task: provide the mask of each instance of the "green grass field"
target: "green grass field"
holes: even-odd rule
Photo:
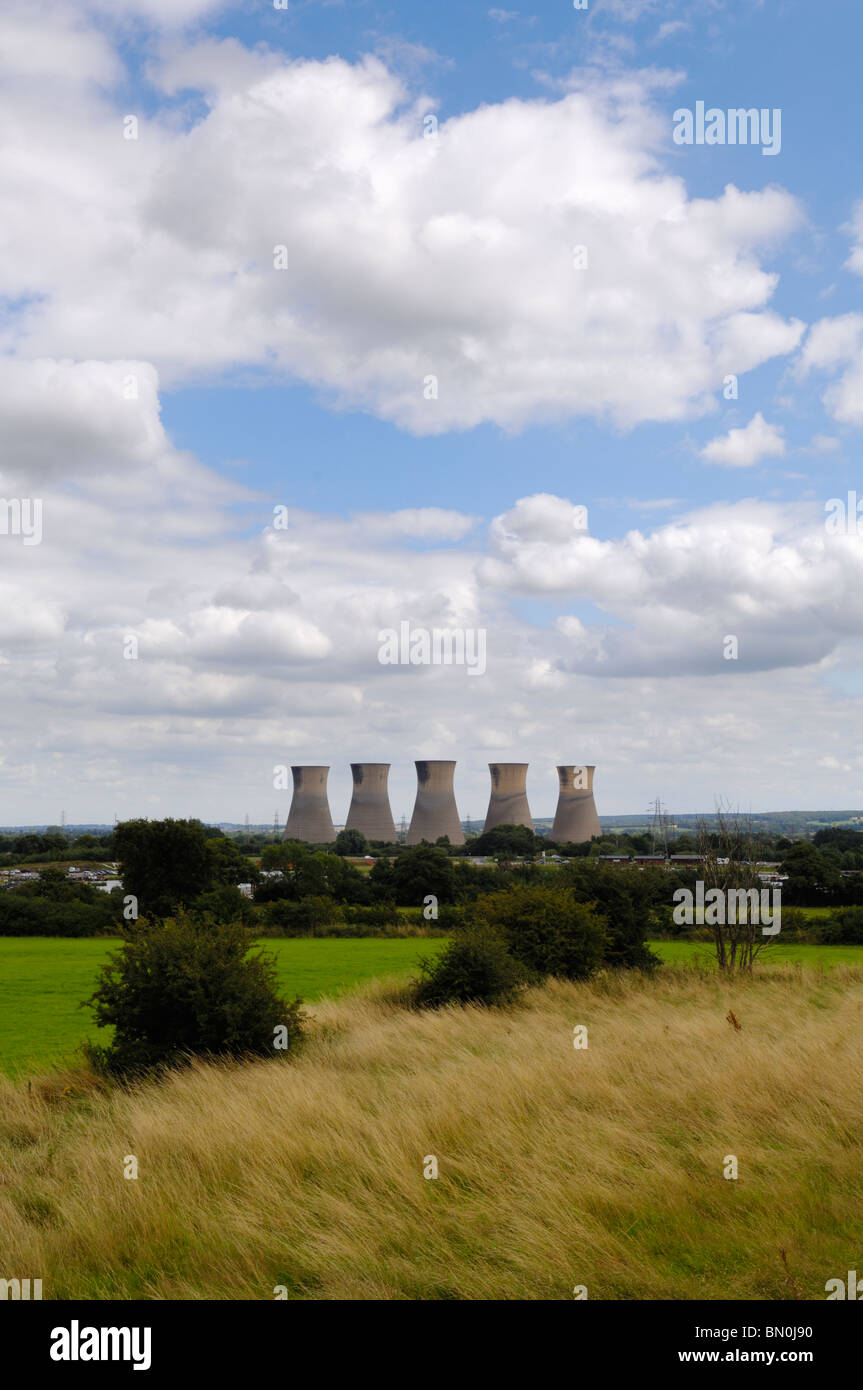
[[[76,1047],[83,1037],[98,1037],[90,1011],[77,1006],[93,991],[98,968],[118,942],[110,939],[24,938],[0,937],[0,1070],[10,1075],[47,1069],[73,1061]],[[344,994],[356,985],[384,976],[415,973],[419,958],[440,952],[446,939],[318,938],[271,939],[262,944],[277,958],[279,978],[286,994],[311,1002]],[[796,963],[815,969],[846,964],[863,965],[863,948],[804,945],[771,945],[762,961],[777,964]],[[695,961],[713,962],[708,943],[658,942],[652,948],[668,964],[684,964]]]
[[[788,945],[770,944],[756,963],[756,970],[764,966],[794,963],[808,967],[825,968],[840,965],[863,965],[863,946],[842,946],[799,944]],[[665,962],[673,964],[701,961],[708,965],[713,963],[714,959],[712,947],[709,942],[662,941],[651,943],[652,950]]]
[[[21,938],[0,937],[0,1070],[10,1074],[46,1069],[73,1061],[75,1049],[83,1037],[99,1038],[90,1010],[77,1007],[94,989],[98,968],[120,941],[111,939]],[[390,975],[414,973],[419,958],[437,953],[444,943],[444,939],[326,939],[296,938],[269,940],[263,944],[277,958],[279,978],[286,994],[310,1001],[342,994],[358,983]]]

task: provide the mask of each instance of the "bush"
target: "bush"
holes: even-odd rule
[[[402,850],[393,864],[391,881],[394,888],[396,903],[406,906],[422,906],[426,896],[433,895],[441,903],[452,902],[455,896],[455,872],[453,864],[444,848],[422,845]],[[385,878],[382,871],[380,879]]]
[[[817,922],[812,921],[803,909],[791,906],[787,908],[783,903],[781,913],[781,933],[772,940],[778,943],[792,941],[808,941],[817,942],[819,938]]]
[[[88,889],[56,901],[42,894],[32,884],[28,886],[0,892],[0,936],[17,936],[90,937],[119,934],[122,914],[122,892],[109,893]]]
[[[267,904],[264,910],[264,917],[267,927],[289,937],[312,935],[317,929],[344,921],[344,910],[330,898],[322,896],[309,896],[297,901],[276,901]]]
[[[188,910],[197,916],[211,919],[220,922],[240,921],[247,925],[254,923],[256,919],[255,909],[251,901],[241,893],[236,886],[225,884],[202,894],[189,905]]]
[[[823,944],[863,944],[863,907],[852,907],[832,913],[830,917],[818,924],[818,937]],[[783,911],[782,923],[785,930],[786,912]]]
[[[181,913],[175,918],[149,924],[143,919],[126,927],[124,946],[100,969],[100,984],[87,1002],[94,1010],[99,1027],[114,1027],[114,1039],[107,1047],[85,1044],[87,1058],[100,1071],[125,1076],[163,1068],[193,1057],[282,1056],[274,1049],[277,1027],[285,1024],[292,1049],[301,1039],[303,1016],[299,998],[288,1004],[278,993],[275,960],[260,953],[249,956],[253,935],[239,923],[218,924]]]
[[[334,845],[334,853],[341,856],[365,856],[368,851],[368,842],[364,834],[356,829],[343,829],[337,834]]]
[[[438,909],[438,915],[436,919],[425,919],[421,911],[420,916],[422,924],[430,928],[436,928],[446,934],[458,932],[464,929],[469,923],[469,909],[459,905],[441,904]]]
[[[421,976],[413,986],[413,1000],[421,1008],[437,1008],[450,1003],[494,1005],[511,1001],[526,981],[526,971],[509,952],[503,939],[489,928],[473,928],[447,945],[437,959],[420,961]]]
[[[510,952],[536,978],[549,975],[570,979],[587,978],[602,963],[608,939],[605,923],[592,906],[576,902],[572,894],[565,889],[554,887],[520,887],[488,895],[478,901],[475,910],[478,918],[499,928]]]
[[[386,928],[400,925],[400,917],[394,903],[381,903],[368,906],[346,905],[342,910],[343,919],[347,924],[362,928]]]
[[[481,856],[500,856],[508,859],[532,857],[538,850],[537,837],[531,829],[523,825],[501,824],[483,832],[478,838],[473,848],[475,854]]]
[[[657,906],[661,915],[664,896],[659,878],[635,869],[612,869],[606,866],[584,861],[570,861],[565,872],[565,881],[578,902],[592,906],[605,922],[607,933],[604,963],[614,968],[634,968],[649,969],[658,965],[658,959],[645,944],[653,926]]]

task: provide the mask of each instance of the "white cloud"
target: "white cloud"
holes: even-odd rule
[[[277,52],[262,48],[250,49],[235,38],[203,38],[190,46],[185,40],[173,37],[162,40],[158,49],[158,57],[148,61],[147,77],[160,92],[171,97],[186,89],[212,94],[225,93],[251,87],[281,66],[284,60]]]
[[[124,106],[115,105],[98,86],[73,99],[36,83],[15,92],[15,116],[28,130],[26,161],[8,148],[0,157],[0,218],[5,242],[0,291],[17,304],[0,346],[19,355],[149,360],[168,385],[238,365],[256,365],[315,385],[331,404],[367,410],[421,435],[493,422],[508,429],[582,413],[629,427],[640,421],[680,421],[714,409],[725,372],[743,373],[796,347],[802,327],[768,307],[778,281],[761,258],[798,223],[798,205],[782,190],[744,193],[729,185],[716,199],[690,198],[682,178],[664,172],[657,152],[668,131],[649,97],[657,75],[586,84],[555,100],[507,100],[441,121],[436,140],[423,139],[422,118],[435,104],[405,88],[377,59],[290,62],[231,40],[184,44],[175,38],[150,67],[167,92],[201,87],[209,109],[187,130],[176,113],[139,113],[138,139],[123,139]],[[587,246],[588,269],[574,270],[573,246]],[[288,269],[274,269],[276,246],[287,247]]]
[[[854,244],[848,259],[845,264],[846,268],[859,275],[863,275],[863,200],[859,200],[854,206],[850,229],[854,239]]]
[[[837,452],[841,446],[840,440],[835,437],[820,433],[813,436],[808,447],[808,451],[818,455],[823,455]]]
[[[769,457],[781,457],[785,455],[786,447],[781,428],[765,421],[761,412],[757,412],[747,426],[740,428],[733,428],[724,436],[713,439],[701,451],[701,456],[708,462],[731,468],[751,467]]]
[[[107,37],[86,24],[82,16],[71,13],[69,7],[60,7],[34,1],[27,5],[11,3],[0,17],[0,67],[8,99],[27,85],[48,80],[57,87],[112,83],[122,75],[122,65]]]
[[[811,371],[833,371],[842,365],[845,371],[825,390],[822,399],[829,414],[839,423],[855,426],[863,425],[863,314],[853,313],[818,321],[811,329],[806,339],[796,367],[796,372],[801,379],[807,377]]]
[[[126,24],[130,18],[144,21],[157,28],[176,29],[190,25],[208,16],[230,8],[236,0],[123,0],[122,6],[118,7],[113,0],[81,0],[82,8],[90,11],[100,19],[119,24]]]
[[[822,515],[808,518],[764,504],[747,503],[695,512],[646,534],[638,530],[611,540],[567,533],[573,505],[566,499],[542,498],[548,522],[542,528],[528,498],[491,523],[489,554],[477,566],[480,579],[491,590],[529,596],[560,596],[574,603],[587,602],[607,615],[608,623],[564,613],[555,625],[569,645],[558,653],[563,668],[611,676],[701,674],[811,665],[823,661],[846,640],[857,641],[863,634],[863,598],[858,591],[863,575],[863,550],[857,537],[827,536]],[[724,660],[721,641],[726,634],[738,635],[741,644],[740,667]]]
[[[666,40],[680,33],[691,29],[691,25],[684,21],[669,21],[661,24],[655,36],[654,41],[658,43]]]
[[[0,149],[0,292],[11,302],[0,367],[0,492],[44,500],[44,540],[37,547],[0,535],[0,658],[5,692],[0,754],[13,819],[142,813],[273,816],[273,763],[331,761],[333,810],[344,815],[351,758],[391,760],[394,810],[410,812],[414,756],[455,756],[461,809],[479,811],[487,795],[486,759],[508,752],[529,759],[536,812],[553,809],[556,761],[598,761],[600,809],[632,809],[665,785],[696,809],[720,794],[751,800],[754,760],[764,803],[794,800],[801,767],[826,758],[809,798],[842,802],[841,767],[856,758],[854,702],[822,684],[823,672],[863,663],[863,569],[856,537],[827,537],[820,515],[752,503],[688,513],[663,526],[600,539],[583,531],[576,501],[537,491],[488,524],[445,505],[323,516],[292,508],[287,532],[272,529],[274,497],[225,480],[175,445],[161,423],[159,389],[244,365],[313,384],[328,402],[360,407],[422,434],[492,421],[506,428],[585,413],[626,426],[648,420],[680,421],[714,409],[723,378],[795,350],[804,329],[771,309],[774,243],[797,225],[797,204],[781,189],[697,199],[661,163],[667,123],[650,103],[670,73],[578,86],[556,100],[498,102],[441,122],[437,145],[420,133],[433,101],[408,90],[379,62],[299,61],[227,40],[147,39],[165,107],[140,111],[138,140],[123,140],[122,65],[105,34],[131,23],[190,24],[217,5],[140,0],[121,8],[94,3],[77,13],[11,3],[0,17],[0,44],[20,70],[0,90],[0,123],[27,136]],[[489,671],[478,681],[456,668],[386,668],[377,661],[378,631],[407,619],[414,625],[486,627]],[[863,316],[817,324],[804,343],[800,371],[847,369],[829,399],[838,419],[852,420]],[[740,662],[722,660],[722,638],[740,636]],[[289,247],[289,271],[272,269],[273,246]],[[588,246],[588,271],[573,270],[572,246]],[[138,660],[122,656],[128,635],[139,638]],[[436,400],[422,392],[429,373],[439,378]]]
[[[272,529],[272,501],[227,484],[182,452],[159,430],[156,388],[131,405],[144,422],[133,428],[112,405],[116,365],[92,363],[35,366],[2,395],[1,415],[23,402],[12,440],[29,435],[29,453],[13,462],[21,486],[38,480],[47,512],[44,541],[27,550],[13,537],[0,538],[0,653],[5,687],[0,752],[14,819],[45,819],[45,805],[66,806],[69,818],[160,812],[269,819],[288,808],[271,786],[273,765],[289,761],[332,762],[332,801],[338,819],[346,808],[350,759],[391,760],[395,813],[411,812],[413,757],[450,755],[458,760],[460,807],[477,815],[487,794],[485,762],[508,753],[532,761],[531,792],[538,815],[553,809],[556,761],[597,761],[601,810],[639,805],[662,780],[708,807],[715,793],[751,795],[752,750],[769,744],[772,757],[758,784],[767,800],[792,797],[801,758],[813,756],[837,751],[829,736],[840,696],[819,692],[817,671],[863,651],[863,557],[856,537],[828,537],[820,515],[754,503],[690,513],[656,529],[602,540],[583,532],[576,503],[544,493],[522,498],[481,532],[474,518],[433,508],[341,518],[292,510],[287,532]],[[392,668],[378,662],[378,631],[406,619],[414,625],[484,627],[488,635],[488,674],[470,682],[460,668]],[[70,439],[102,411],[106,416],[94,438],[125,486],[104,498],[105,476],[91,469],[82,445],[65,472],[56,464],[65,422]],[[235,531],[236,501],[259,510],[257,534]],[[672,753],[659,753],[654,735],[658,720],[675,730]],[[740,637],[740,662],[724,662],[721,643],[728,632]],[[5,432],[0,464],[5,476],[15,447]],[[138,660],[122,657],[127,636],[138,638]],[[522,598],[541,600],[539,611],[522,610]],[[775,672],[783,670],[782,699],[777,702]]]
[[[150,363],[128,361],[112,363],[6,359],[0,363],[0,411],[6,448],[5,465],[13,474],[24,468],[33,481],[52,475],[113,474],[119,457],[140,463],[154,462],[160,451],[169,447],[159,417],[157,373]]]

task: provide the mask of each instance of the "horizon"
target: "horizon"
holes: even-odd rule
[[[826,817],[863,818],[863,808],[795,808],[790,810],[734,811],[726,812],[732,817],[774,818],[793,817],[812,817],[819,820]],[[68,834],[75,830],[112,830],[119,821],[99,821],[71,822],[67,820],[64,824],[54,821],[45,821],[0,825],[0,835],[16,831],[35,831],[60,830]],[[245,821],[217,820],[206,820],[198,816],[165,818],[197,820],[206,827],[263,833],[273,833],[273,821],[250,819],[247,828]],[[600,822],[619,821],[627,825],[638,826],[641,819],[648,829],[652,820],[650,812],[599,813]],[[678,819],[703,819],[708,821],[717,815],[717,811],[670,811],[662,808],[669,821],[668,829],[673,830]],[[532,812],[534,823],[553,822],[554,810],[547,814]],[[469,819],[480,833],[483,817],[471,817],[459,814],[462,825]],[[336,830],[344,828],[344,822],[333,818]],[[130,816],[125,819],[162,819],[156,817]],[[280,820],[278,834],[284,833],[284,822]],[[398,829],[400,816],[394,815]]]

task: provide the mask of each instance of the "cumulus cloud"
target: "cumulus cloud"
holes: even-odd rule
[[[161,421],[159,388],[209,380],[229,367],[264,367],[270,378],[310,382],[328,405],[360,407],[419,435],[491,422],[507,429],[584,414],[615,422],[681,421],[712,410],[725,373],[742,374],[799,348],[804,325],[773,310],[775,244],[799,222],[796,201],[780,189],[697,198],[662,163],[667,126],[652,102],[674,74],[573,81],[552,99],[499,101],[422,128],[436,104],[377,61],[297,61],[234,41],[149,34],[151,91],[138,114],[137,139],[124,139],[124,68],[108,37],[130,26],[184,27],[219,8],[202,0],[138,0],[120,9],[95,0],[70,12],[11,0],[0,17],[0,65],[12,54],[0,97],[3,127],[23,134],[0,149],[0,291],[8,308],[0,361],[0,493],[43,501],[42,544],[0,534],[0,660],[5,690],[0,756],[13,819],[118,814],[283,814],[271,777],[275,762],[332,762],[333,810],[344,815],[351,758],[391,760],[394,810],[411,812],[413,757],[455,756],[461,809],[478,811],[487,793],[486,760],[510,752],[531,760],[535,811],[553,809],[555,762],[599,762],[600,809],[645,804],[664,779],[707,807],[716,793],[750,800],[753,753],[772,747],[760,784],[766,802],[793,798],[801,762],[863,766],[851,701],[818,683],[863,661],[862,575],[857,537],[828,536],[817,512],[750,503],[690,512],[662,526],[596,537],[575,502],[540,490],[487,519],[441,505],[322,515],[292,507],[287,530],[273,526],[274,498],[223,478],[173,442]],[[391,668],[378,661],[378,632],[401,623],[487,629],[487,675],[471,681],[459,667]],[[817,324],[802,346],[799,371],[846,371],[829,398],[837,420],[852,420],[863,320],[856,315]],[[752,433],[776,431],[757,414],[734,448],[753,449]],[[724,661],[726,634],[739,636],[739,661]],[[287,269],[275,269],[274,248],[285,247]]]
[[[796,373],[802,380],[812,372],[833,372],[841,366],[846,370],[826,388],[822,398],[827,411],[839,423],[855,426],[863,425],[863,315],[853,312],[841,316],[821,320],[814,324],[807,336],[796,366]]]
[[[236,0],[124,0],[121,8],[109,0],[81,0],[82,9],[90,11],[98,19],[124,24],[130,19],[140,20],[157,28],[176,29],[195,23],[205,17],[230,8]]]
[[[113,363],[7,359],[0,361],[0,416],[3,420],[4,466],[14,474],[24,469],[33,482],[55,474],[80,477],[84,473],[113,474],[119,458],[139,464],[153,462],[168,445],[159,416],[157,373],[150,363],[123,361]]]
[[[43,3],[15,4],[13,0],[0,17],[0,68],[8,97],[36,81],[50,79],[55,86],[76,87],[93,84],[108,84],[118,80],[124,69],[107,36],[85,23],[84,17],[67,7],[50,6]]]
[[[542,498],[548,523],[540,526],[530,498],[491,523],[489,553],[478,565],[479,577],[492,589],[533,596],[558,596],[595,605],[608,620],[585,622],[576,614],[562,614],[555,626],[570,645],[558,655],[563,667],[603,675],[673,676],[683,672],[716,674],[723,669],[723,637],[730,634],[740,638],[740,666],[751,670],[803,666],[826,660],[844,640],[857,640],[863,631],[863,601],[857,591],[863,576],[863,552],[856,537],[827,536],[823,516],[806,520],[766,504],[745,503],[697,511],[648,533],[635,530],[611,541],[572,532],[573,503],[561,498]]]
[[[344,815],[350,759],[392,760],[394,806],[410,814],[413,757],[452,756],[459,760],[461,806],[468,812],[486,796],[484,762],[513,752],[532,761],[537,814],[553,809],[555,761],[600,761],[607,795],[648,798],[637,777],[657,779],[654,730],[675,690],[675,731],[666,774],[697,788],[708,806],[716,790],[732,795],[756,745],[778,737],[777,719],[811,721],[816,701],[810,671],[853,656],[863,637],[863,560],[856,537],[829,536],[813,514],[753,503],[689,513],[663,526],[602,540],[585,531],[579,505],[546,492],[525,497],[488,522],[435,508],[341,517],[292,510],[287,531],[273,528],[271,500],[236,491],[175,447],[156,427],[159,397],[145,393],[129,406],[144,413],[150,433],[106,408],[118,376],[116,364],[81,363],[80,390],[103,402],[114,438],[96,436],[129,487],[106,502],[82,451],[68,472],[48,466],[66,422],[73,438],[83,413],[63,363],[60,390],[44,363],[19,382],[31,451],[15,464],[21,485],[38,478],[51,524],[41,545],[25,549],[16,537],[0,537],[0,662],[4,675],[4,720],[0,749],[8,793],[37,820],[46,799],[103,815],[107,797],[119,813],[199,813],[206,803],[239,820],[246,807],[228,805],[227,792],[245,797],[257,816],[287,811],[271,785],[274,765],[291,761],[331,762],[334,810]],[[473,681],[458,667],[400,668],[380,664],[378,632],[406,620],[414,626],[486,628],[488,673]],[[259,511],[258,530],[236,532],[233,513],[238,498]],[[724,662],[722,641],[730,632],[740,639],[739,662]],[[784,670],[781,713],[768,675]],[[130,637],[137,638],[137,658],[123,656]],[[523,609],[523,599],[542,600],[539,610]]]
[[[767,423],[761,412],[757,412],[747,426],[740,428],[733,428],[725,435],[711,440],[701,451],[701,456],[708,462],[731,468],[751,467],[769,457],[783,457],[787,449],[781,427]]]
[[[856,202],[854,208],[850,228],[854,241],[851,252],[846,263],[846,268],[859,275],[863,275],[863,200]]]
[[[834,377],[823,393],[822,400],[827,412],[839,423],[855,427],[863,425],[863,314],[850,312],[845,314],[819,320],[809,330],[795,365],[795,373],[801,381],[813,373],[829,374]],[[853,244],[844,268],[863,276],[863,200],[855,204],[850,224],[844,229],[853,237]]]
[[[554,100],[507,100],[443,120],[430,133],[422,124],[434,101],[408,88],[377,59],[293,61],[228,40],[187,43],[174,39],[148,69],[166,93],[204,94],[205,114],[180,121],[172,110],[138,113],[137,139],[124,139],[123,109],[97,83],[73,99],[23,86],[14,92],[15,118],[27,128],[26,161],[8,148],[0,157],[0,223],[5,231],[0,290],[15,306],[0,346],[15,354],[149,360],[168,385],[245,363],[315,385],[329,404],[368,410],[418,435],[493,423],[509,429],[583,413],[630,427],[640,421],[680,421],[713,409],[725,372],[743,373],[798,346],[801,326],[769,308],[778,278],[763,260],[800,219],[795,200],[778,188],[692,199],[682,178],[664,170],[658,152],[664,126],[651,102],[649,74],[613,83],[588,80]]]

